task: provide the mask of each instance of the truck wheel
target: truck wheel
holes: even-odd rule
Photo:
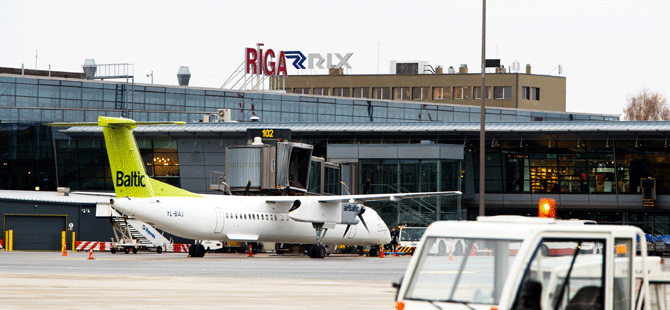
[[[117,252],[117,248],[115,247],[111,247],[110,250],[112,254],[115,254]]]
[[[446,255],[446,245],[444,241],[445,240],[440,240],[438,246],[438,256],[442,256]]]
[[[540,247],[541,252],[542,256],[548,256],[550,255],[550,251],[547,245],[546,244],[542,244]]]
[[[162,247],[160,246],[158,246],[156,251],[157,251],[158,254],[161,254],[162,252]]]
[[[453,254],[457,256],[463,255],[463,244],[461,243],[457,243],[455,247],[455,249]]]
[[[138,252],[138,248],[137,247],[133,247],[132,250],[133,254],[136,254]]]
[[[129,254],[130,252],[130,248],[128,247],[124,247],[124,252],[125,254]]]

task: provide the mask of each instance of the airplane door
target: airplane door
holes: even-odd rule
[[[223,229],[224,225],[224,214],[222,209],[217,207],[215,208],[216,216],[216,224],[215,228],[214,233],[221,233]]]

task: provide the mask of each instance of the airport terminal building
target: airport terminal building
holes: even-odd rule
[[[479,108],[452,98],[464,82],[448,82],[456,85],[442,85],[452,96],[449,102],[373,96],[377,86],[351,80],[348,93],[336,93],[337,85],[294,83],[287,91],[252,91],[141,84],[85,78],[83,73],[49,72],[1,68],[0,80],[0,190],[55,191],[57,187],[68,187],[73,191],[113,191],[102,131],[94,127],[75,127],[55,130],[45,124],[53,122],[96,122],[98,116],[128,117],[140,121],[186,121],[186,125],[146,126],[134,130],[149,176],[194,192],[224,194],[212,187],[212,176],[226,172],[226,151],[229,147],[249,144],[253,132],[268,130],[286,135],[280,139],[313,145],[312,155],[330,164],[335,170],[313,169],[307,192],[328,194],[401,192],[459,190],[465,194],[461,197],[371,204],[388,224],[426,225],[436,220],[474,219],[478,214]],[[670,149],[667,142],[670,124],[666,122],[622,122],[617,116],[564,112],[565,78],[555,78],[556,86],[545,81],[546,77],[518,74],[509,96],[497,97],[495,89],[490,90],[492,105],[486,109],[486,212],[491,215],[506,214],[535,215],[539,198],[554,198],[557,202],[557,216],[636,225],[653,234],[670,234]],[[19,198],[2,198],[0,202],[4,220],[2,230],[8,218],[24,221],[25,225],[38,224],[42,216],[67,213],[68,203],[58,203],[58,208],[35,207]],[[560,88],[562,83],[563,99],[553,111],[537,110],[511,102],[540,87],[542,101],[554,96],[546,90]],[[643,202],[641,179],[655,178],[655,196],[652,204]],[[420,86],[406,85],[399,93],[413,95]],[[93,205],[70,206],[78,216],[86,216],[81,210]],[[434,85],[427,85],[417,92],[435,94]],[[314,88],[329,88],[325,95],[315,94]],[[271,144],[278,140],[267,136],[264,142]],[[337,83],[343,83],[345,75],[338,77]],[[87,228],[77,224],[74,230]],[[345,185],[337,186],[340,179]]]

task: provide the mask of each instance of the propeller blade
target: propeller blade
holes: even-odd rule
[[[243,196],[247,196],[248,193],[250,189],[251,185],[251,180],[248,180],[248,182],[245,189]]]
[[[363,195],[368,194],[369,189],[371,184],[369,179],[367,179],[365,184],[364,185],[363,191]]]
[[[347,226],[343,235],[343,238],[346,237],[348,231],[351,225],[347,225]]]
[[[362,223],[368,232],[369,234],[370,232],[366,223],[362,216],[363,212],[362,210],[358,215],[359,218]]]

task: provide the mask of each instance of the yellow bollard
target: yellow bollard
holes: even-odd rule
[[[8,236],[9,244],[9,251],[13,251],[13,230],[9,230]]]
[[[76,249],[75,237],[75,233],[73,230],[72,235],[72,252],[74,253]]]
[[[67,248],[67,238],[66,231],[62,231],[61,240],[61,249],[65,252]]]

